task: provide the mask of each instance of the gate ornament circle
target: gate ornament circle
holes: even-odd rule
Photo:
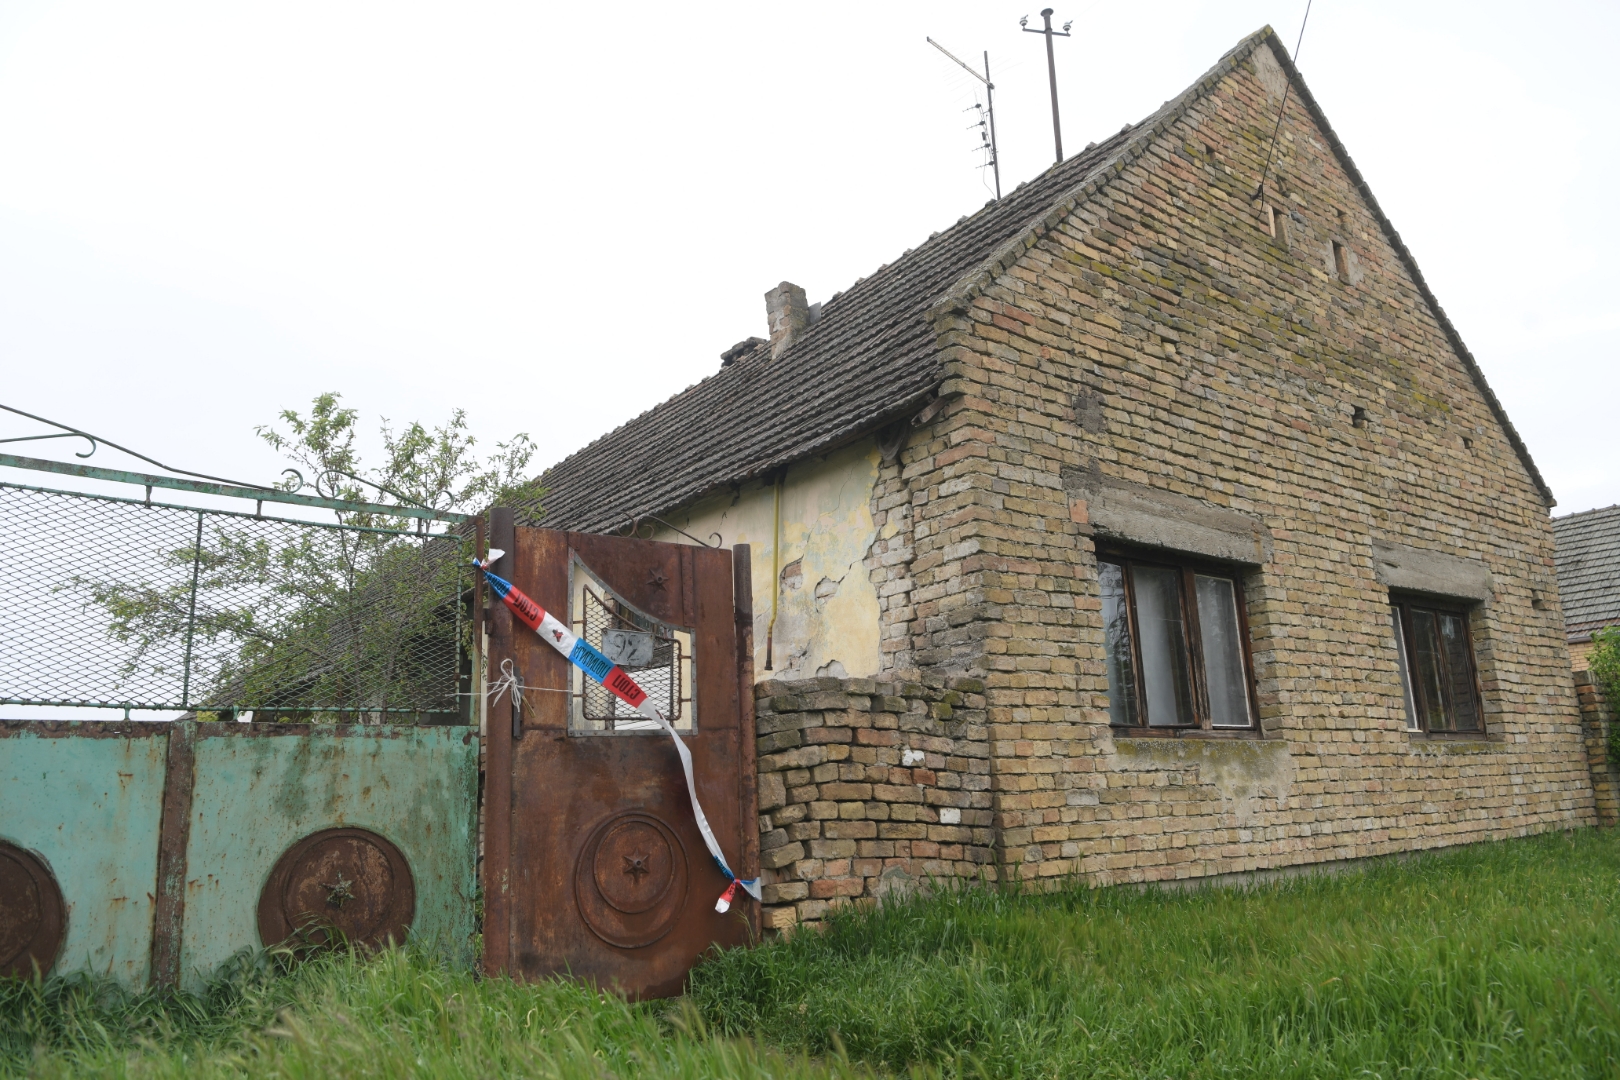
[[[594,933],[609,944],[624,948],[642,948],[661,939],[674,925],[685,906],[687,890],[687,863],[685,849],[673,831],[657,818],[643,811],[628,811],[612,817],[598,825],[584,845],[576,863],[575,892],[581,916]]]
[[[0,977],[32,977],[36,963],[41,974],[49,972],[61,947],[65,928],[65,907],[60,889],[52,874],[40,859],[20,847],[0,840]]]
[[[403,944],[414,915],[414,880],[404,856],[392,842],[370,831],[357,828],[334,828],[308,835],[288,849],[277,862],[261,894],[258,913],[260,938],[267,947],[299,939],[299,944],[319,946],[341,941],[365,948],[378,948],[390,941]]]

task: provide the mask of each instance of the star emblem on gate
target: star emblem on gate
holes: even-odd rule
[[[648,584],[653,587],[664,590],[668,577],[658,570],[653,570],[649,577]]]
[[[631,875],[638,883],[641,876],[648,875],[650,871],[646,864],[649,857],[647,854],[628,855],[622,856],[625,864],[624,873]]]

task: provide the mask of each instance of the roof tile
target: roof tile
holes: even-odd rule
[[[1620,504],[1552,519],[1556,545],[1555,566],[1567,629],[1571,635],[1583,635],[1601,627],[1620,623]]]

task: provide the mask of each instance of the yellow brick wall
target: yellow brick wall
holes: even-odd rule
[[[1297,95],[1290,97],[1268,189],[1289,218],[1287,242],[1265,233],[1253,194],[1281,97],[1276,62],[1263,44],[1100,192],[1047,229],[990,284],[938,319],[948,354],[946,392],[961,395],[878,483],[906,519],[903,566],[872,569],[879,583],[903,581],[905,602],[887,609],[884,635],[899,668],[983,677],[997,855],[1011,876],[1049,878],[1080,871],[1099,883],[1212,874],[1440,846],[1594,822],[1592,786],[1557,605],[1535,607],[1532,594],[1553,591],[1553,544],[1546,505],[1419,291]],[[1089,470],[1254,515],[1271,531],[1275,551],[1245,586],[1264,737],[1244,743],[1117,740],[1108,726],[1095,551],[1084,509],[1065,494],[1064,475]],[[1406,733],[1385,589],[1373,576],[1372,538],[1484,561],[1495,579],[1495,596],[1473,618],[1489,735],[1460,742]],[[1075,413],[1080,394],[1100,400],[1100,422],[1083,431]],[[1338,276],[1333,241],[1348,248],[1348,281]]]

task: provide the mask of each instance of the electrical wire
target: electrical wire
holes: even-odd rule
[[[1291,90],[1291,79],[1285,83],[1285,89],[1277,120],[1270,143],[1261,179],[1255,195],[1251,199],[1251,203],[1263,199],[1265,182],[1269,175],[1269,171],[1281,125],[1284,118],[1288,97]],[[1311,8],[1312,0],[1308,0],[1292,59],[1296,66]]]

